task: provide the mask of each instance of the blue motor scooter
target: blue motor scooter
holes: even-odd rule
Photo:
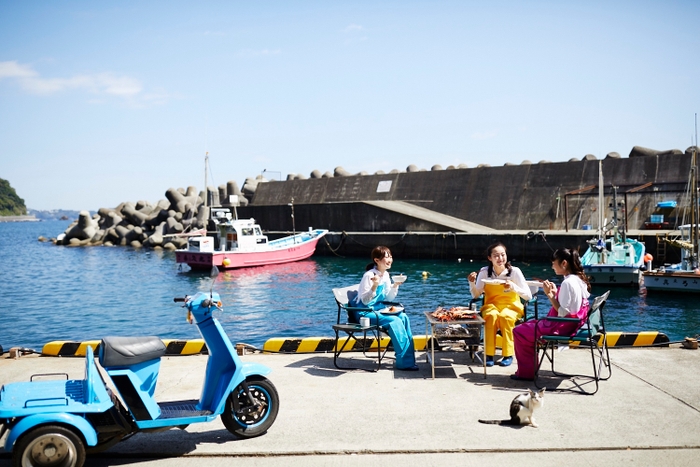
[[[51,375],[35,375],[27,382],[5,384],[0,390],[0,439],[6,431],[5,449],[12,452],[13,466],[18,467],[82,467],[87,454],[101,451],[138,432],[156,432],[176,427],[183,428],[192,423],[209,422],[219,416],[227,429],[238,438],[249,438],[264,434],[275,421],[279,407],[279,397],[275,387],[265,376],[271,369],[259,364],[242,363],[229,339],[217,319],[212,316],[213,310],[222,309],[219,295],[213,291],[174,299],[183,302],[188,311],[188,319],[197,325],[205,341],[209,354],[201,397],[197,400],[157,402],[154,398],[161,358],[165,353],[165,345],[158,337],[105,337],[99,345],[99,363],[109,377],[120,397],[116,396],[104,381],[96,365],[92,349],[87,347],[84,379],[80,380],[56,379],[40,379]]]

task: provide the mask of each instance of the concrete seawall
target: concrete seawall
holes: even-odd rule
[[[413,225],[407,225],[405,214],[398,211],[401,203],[497,230],[564,230],[594,223],[597,218],[599,160],[584,160],[559,163],[546,163],[371,175],[365,175],[259,183],[248,207],[240,209],[239,214],[252,214],[261,220],[264,212],[269,230],[287,230],[292,227],[288,204],[294,201],[297,226],[310,222],[316,227],[340,231],[386,231],[407,230],[426,231],[445,230],[440,220],[424,221],[416,215]],[[608,158],[602,161],[606,207],[612,203],[613,186],[618,187],[618,202],[627,202],[626,211],[630,229],[641,229],[659,201],[680,201],[686,185],[691,161],[691,154],[669,154],[654,156],[623,158]],[[611,220],[612,212],[608,207],[604,216]],[[308,213],[302,209],[304,205],[314,206]],[[348,203],[355,210],[348,210]]]
[[[345,242],[343,254],[367,255],[367,245],[381,243],[400,246],[412,257],[482,257],[485,246],[496,240],[504,241],[519,257],[548,258],[552,248],[563,246],[584,246],[594,233],[583,226],[598,227],[598,160],[586,159],[579,161],[514,165],[368,175],[359,175],[259,183],[249,205],[238,210],[240,217],[254,217],[267,231],[286,232],[305,230],[310,226],[331,230],[325,250],[321,245],[318,253],[327,254],[339,246],[343,236],[356,239],[354,247]],[[616,191],[619,223],[628,225],[631,234],[646,242],[648,250],[657,257],[659,237],[667,231],[643,230],[651,214],[659,213],[658,202],[675,201],[681,206],[691,162],[691,153],[668,153],[664,154],[621,158],[608,157],[603,162],[605,220],[613,219],[613,195]],[[660,261],[675,261],[675,252],[670,250]],[[676,217],[678,209],[663,211],[667,219]],[[294,219],[289,204],[294,201]]]

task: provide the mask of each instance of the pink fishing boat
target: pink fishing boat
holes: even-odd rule
[[[318,241],[329,232],[324,229],[314,229],[270,241],[267,236],[263,235],[261,227],[252,219],[231,219],[230,214],[222,211],[223,216],[217,217],[215,211],[212,219],[218,230],[216,236],[198,235],[188,237],[187,248],[176,250],[176,263],[184,263],[194,269],[209,269],[213,266],[223,269],[241,268],[286,263],[306,259],[314,253]]]

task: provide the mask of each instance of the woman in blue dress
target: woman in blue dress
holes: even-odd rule
[[[372,262],[367,267],[359,286],[357,298],[349,305],[357,307],[366,307],[378,310],[387,307],[381,302],[391,301],[397,296],[400,283],[392,283],[388,272],[393,262],[391,251],[386,246],[378,246],[373,249],[371,254]],[[391,339],[396,356],[395,369],[405,371],[415,371],[419,369],[415,361],[414,341],[412,336],[409,317],[403,312],[395,315],[379,314],[378,324],[386,329]],[[377,324],[377,316],[372,312],[356,312],[355,318],[359,321],[359,317],[368,316],[372,325]]]

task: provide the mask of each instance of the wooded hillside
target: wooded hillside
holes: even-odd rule
[[[19,197],[8,181],[0,178],[0,216],[26,215],[26,207],[23,199]]]

